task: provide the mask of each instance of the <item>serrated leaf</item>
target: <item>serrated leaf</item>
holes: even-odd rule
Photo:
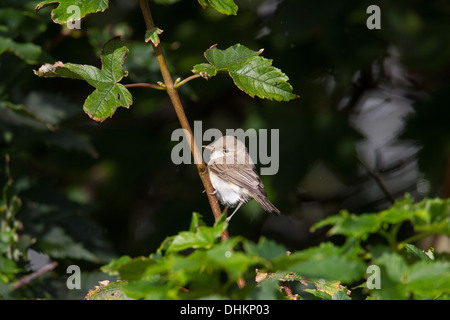
[[[147,42],[151,41],[156,48],[159,44],[160,42],[159,35],[164,31],[156,27],[151,30],[147,30],[145,34],[145,42]]]
[[[58,227],[53,227],[49,232],[39,239],[40,247],[47,254],[52,258],[61,259],[67,258],[78,259],[84,259],[82,260],[97,262],[98,258],[94,254],[89,251],[80,243],[75,242],[62,228]]]
[[[244,247],[246,251],[251,254],[257,255],[269,260],[277,258],[282,256],[286,256],[287,250],[284,246],[279,244],[272,240],[270,240],[264,237],[261,237],[257,244],[248,241],[244,243]]]
[[[102,65],[101,70],[93,66],[58,62],[52,65],[48,64],[43,65],[35,74],[41,77],[66,77],[74,79],[81,79],[86,81],[96,89],[85,101],[83,109],[93,120],[102,122],[107,118],[112,116],[118,107],[124,107],[128,108],[132,103],[132,98],[131,94],[126,87],[118,83],[124,76],[127,76],[127,72],[122,70],[122,66],[129,50],[120,39],[117,37],[110,40],[104,47],[101,55]]]
[[[250,49],[240,44],[236,44],[224,50],[217,49],[215,45],[208,49],[205,53],[205,57],[211,65],[213,65],[218,71],[223,70],[234,70],[240,68],[242,64],[246,62],[250,58],[257,56],[262,53],[262,50],[256,51]]]
[[[126,263],[131,260],[131,257],[130,257],[126,255],[116,259],[115,259],[111,261],[106,265],[101,267],[101,271],[106,273],[110,275],[117,276],[119,275],[119,268]]]
[[[225,215],[222,215],[215,223],[212,227],[205,226],[199,214],[194,213],[192,218],[190,231],[183,231],[174,236],[165,239],[158,250],[159,251],[164,250],[168,253],[178,252],[190,248],[210,248],[221,235],[227,226],[227,222],[225,220]]]
[[[60,24],[66,24],[69,20],[74,18],[74,12],[79,12],[79,19],[80,19],[91,13],[104,12],[108,7],[108,0],[85,0],[81,1],[77,0],[61,0],[57,1],[53,0],[45,0],[37,4],[34,10],[38,11],[47,5],[51,4],[58,3],[58,6],[52,10],[51,17],[54,22]]]
[[[245,64],[242,67],[230,72],[235,84],[243,91],[252,97],[257,96],[262,99],[266,99],[280,101],[288,101],[297,98],[296,94],[292,94],[292,86],[287,82],[289,79],[281,70],[272,66],[272,61],[258,56],[247,60]]]
[[[347,294],[347,290],[344,288],[335,292],[332,297],[332,300],[351,300],[350,296]]]
[[[297,95],[293,94],[291,85],[287,81],[290,79],[279,69],[272,66],[272,60],[266,59],[260,56],[263,50],[257,51],[251,50],[240,44],[237,44],[224,50],[219,50],[214,46],[208,49],[205,53],[206,58],[215,71],[210,68],[209,69],[203,64],[194,66],[193,72],[199,74],[202,72],[211,75],[215,75],[217,71],[222,71],[227,72],[232,78],[237,87],[252,97],[258,96],[259,98],[280,101],[288,101],[297,98]]]
[[[304,289],[304,291],[310,293],[319,298],[325,300],[331,300],[331,296],[324,292],[317,289]]]
[[[117,281],[110,283],[106,281],[99,282],[99,286],[95,286],[95,288],[91,290],[87,294],[84,299],[87,300],[131,300],[124,292],[122,288],[126,282],[122,281]]]
[[[377,214],[370,213],[358,215],[353,214],[349,214],[346,210],[342,210],[338,215],[327,217],[326,219],[322,220],[315,224],[311,227],[311,231],[315,231],[317,229],[327,225],[333,225],[329,232],[329,235],[334,235],[339,234],[348,236],[356,238],[360,238],[365,239],[369,234],[377,231],[381,226],[381,220]]]
[[[319,228],[329,225],[333,225],[329,232],[330,235],[339,234],[357,238],[366,239],[369,234],[376,233],[386,224],[398,224],[407,221],[413,221],[414,231],[436,234],[443,234],[450,235],[450,201],[439,199],[425,199],[420,202],[415,204],[412,198],[408,194],[402,199],[398,200],[389,208],[377,213],[350,214],[346,210],[342,210],[338,215],[328,217],[311,226],[311,231],[315,231]]]
[[[193,73],[198,74],[204,78],[207,79],[216,75],[217,74],[217,70],[210,64],[205,63],[201,63],[201,64],[194,65],[193,69],[192,70]]]
[[[342,248],[336,246],[331,243],[326,242],[321,244],[320,246],[294,253],[287,257],[281,257],[273,260],[274,268],[281,270],[286,270],[297,273],[307,278],[331,280],[346,282],[359,279],[366,272],[366,264],[354,253],[344,253]]]
[[[212,265],[216,265],[221,268],[228,273],[231,279],[235,280],[239,278],[247,269],[251,265],[256,263],[257,261],[251,257],[243,253],[238,251],[234,251],[233,249],[240,240],[239,238],[232,238],[217,245],[207,251],[206,256],[208,259],[208,263]]]
[[[198,0],[199,4],[204,8],[210,6],[220,13],[228,15],[236,15],[238,10],[238,6],[236,4],[233,0]]]
[[[408,266],[404,258],[396,253],[390,252],[384,252],[379,258],[374,261],[377,266],[379,264],[384,266],[384,269],[381,271],[388,276],[392,281],[402,283],[400,282],[404,282],[407,275],[408,270]]]
[[[415,246],[411,244],[405,244],[406,251],[411,253],[418,258],[424,261],[432,261],[432,259],[425,253],[421,250]]]
[[[420,261],[411,266],[409,271],[407,287],[414,292],[432,296],[442,294],[442,292],[448,291],[450,287],[450,262],[446,261],[438,261],[431,263],[424,261]]]

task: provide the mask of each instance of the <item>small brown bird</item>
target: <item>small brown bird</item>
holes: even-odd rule
[[[225,136],[218,139],[209,145],[203,147],[211,150],[210,160],[207,167],[209,172],[211,182],[215,190],[215,194],[220,202],[227,207],[236,207],[235,211],[225,220],[228,222],[240,207],[243,204],[254,198],[258,202],[265,211],[280,214],[280,212],[272,203],[267,200],[267,194],[263,184],[255,169],[255,167],[248,153],[244,143],[232,136]]]

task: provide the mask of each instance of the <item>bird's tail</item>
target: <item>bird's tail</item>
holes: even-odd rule
[[[280,214],[280,211],[268,200],[264,197],[254,197],[254,198],[260,205],[265,211],[270,212],[274,212],[278,214]]]

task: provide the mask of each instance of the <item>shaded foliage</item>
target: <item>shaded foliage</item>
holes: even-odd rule
[[[438,280],[419,277],[430,267],[438,275],[445,275],[446,258],[438,255],[442,262],[430,266],[421,253],[428,252],[428,247],[407,246],[400,252],[389,249],[375,246],[384,226],[372,212],[381,212],[392,205],[392,201],[410,192],[412,199],[450,195],[448,161],[450,141],[448,126],[449,111],[450,7],[446,2],[378,1],[381,11],[381,30],[367,30],[366,25],[368,2],[233,0],[239,8],[237,15],[224,15],[214,10],[215,1],[201,1],[210,7],[204,10],[196,1],[158,1],[151,4],[156,25],[164,31],[159,37],[174,77],[186,78],[194,65],[204,62],[204,50],[217,43],[221,49],[239,43],[255,50],[264,49],[264,55],[289,76],[289,82],[301,98],[285,103],[250,98],[225,77],[193,80],[179,88],[190,121],[203,120],[203,130],[210,128],[275,128],[280,129],[280,169],[276,176],[263,176],[268,194],[284,215],[277,217],[263,213],[257,204],[250,203],[240,209],[227,230],[238,239],[227,246],[240,245],[245,248],[242,258],[260,256],[266,262],[276,258],[253,249],[269,239],[280,244],[279,252],[288,249],[314,258],[315,250],[338,253],[349,239],[357,239],[365,251],[368,245],[375,260],[382,268],[399,270],[385,274],[382,282],[390,285],[373,294],[373,298],[430,298],[439,293],[422,290],[424,282]],[[98,269],[121,255],[146,256],[156,251],[167,236],[187,229],[193,211],[201,212],[208,227],[215,223],[193,165],[173,165],[169,154],[176,142],[170,141],[171,132],[180,126],[165,93],[142,88],[132,89],[133,105],[129,109],[119,108],[113,118],[99,124],[88,118],[82,109],[85,99],[93,90],[89,84],[68,79],[40,79],[32,73],[45,63],[63,61],[100,67],[101,48],[112,38],[120,35],[129,50],[123,69],[129,72],[123,83],[160,81],[161,76],[149,43],[145,43],[145,26],[137,1],[109,1],[109,10],[84,17],[80,31],[52,23],[50,15],[56,4],[34,10],[39,1],[2,1],[0,9],[0,176],[3,191],[1,207],[0,294],[7,298],[80,298],[106,276]],[[408,218],[396,227],[396,236],[412,240],[422,223],[405,213],[396,219]],[[66,268],[73,263],[82,268],[82,290],[66,290]],[[58,261],[58,267],[14,291],[12,287],[22,276],[35,272],[51,261]],[[323,287],[331,286],[330,296],[347,294],[335,283],[319,283],[317,279],[308,290],[314,295],[325,299]],[[327,239],[324,229],[308,230],[315,223],[341,210],[352,211],[328,218],[321,224],[332,223],[333,243],[318,245]],[[279,283],[272,280],[266,287],[275,296]],[[398,288],[407,275],[410,287]],[[358,229],[375,219],[375,226]],[[224,267],[219,261],[214,272]]]

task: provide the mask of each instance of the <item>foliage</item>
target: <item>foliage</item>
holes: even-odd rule
[[[415,241],[429,235],[449,236],[448,201],[438,198],[421,200],[424,195],[449,197],[444,181],[448,161],[450,85],[448,67],[450,53],[448,5],[443,3],[380,1],[382,29],[367,30],[367,2],[310,1],[154,0],[155,20],[162,27],[146,30],[137,1],[53,1],[3,0],[0,10],[0,266],[0,299],[80,299],[102,279],[126,278],[126,282],[103,282],[87,296],[93,299],[125,298],[124,291],[132,298],[241,298],[264,299],[449,299],[449,256]],[[177,125],[165,94],[127,87],[132,82],[159,82],[161,75],[151,45],[163,47],[171,72],[181,80],[176,82],[190,119],[203,120],[204,127],[231,128],[280,128],[280,171],[274,177],[262,177],[268,193],[284,214],[278,217],[263,214],[252,202],[243,207],[228,227],[222,219],[214,225],[193,168],[170,163],[170,134]],[[373,114],[364,114],[383,137],[387,127],[396,132],[372,153],[360,150],[380,140],[364,137],[352,124],[373,92],[380,105],[399,98],[413,111],[391,126]],[[75,264],[82,268],[82,290],[67,290],[67,266]],[[73,3],[80,7],[81,29],[69,29],[67,24],[74,16]],[[40,68],[48,77],[51,70],[82,81],[54,77],[42,79],[32,73]],[[366,284],[376,283],[370,266],[380,267],[380,289],[369,289]],[[388,159],[406,141],[420,152],[401,152]],[[224,243],[218,240],[224,227],[234,236]],[[402,196],[406,190],[412,194],[390,206],[390,199]],[[235,280],[244,278],[248,285],[239,290]],[[206,214],[193,214],[191,228],[184,232],[192,211]],[[116,117],[100,124],[84,115],[82,107],[96,121]],[[296,99],[291,87],[301,89],[302,99]],[[227,73],[234,81],[228,81],[217,73]],[[117,95],[98,97],[110,89]],[[402,104],[393,104],[388,112],[395,112]],[[189,81],[201,77],[212,81]]]
[[[237,235],[226,241],[220,241],[221,234],[227,227],[224,216],[211,227],[205,226],[198,213],[193,214],[190,230],[165,239],[157,251],[148,257],[131,258],[124,256],[105,265],[102,270],[124,281],[121,286],[126,296],[135,299],[195,299],[199,298],[242,299],[250,298],[267,299],[281,298],[280,290],[285,292],[284,296],[291,299],[310,298],[307,293],[321,299],[351,299],[362,295],[369,299],[445,299],[450,297],[450,263],[448,255],[437,255],[432,248],[425,253],[405,239],[401,241],[397,237],[398,227],[407,221],[417,224],[422,236],[433,234],[450,235],[450,200],[426,199],[416,204],[407,196],[388,209],[375,213],[352,215],[345,211],[317,223],[313,229],[332,224],[330,235],[340,234],[345,236],[344,244],[340,246],[325,241],[318,246],[291,253],[282,245],[262,237],[255,243]],[[371,246],[366,245],[367,238],[378,235],[385,239]],[[365,277],[377,277],[377,288],[366,284]],[[235,283],[242,278],[247,281],[247,286],[240,290]],[[370,266],[378,266],[380,271],[372,274]],[[291,281],[290,289],[286,291],[286,281]],[[413,221],[415,216],[420,222]]]
[[[97,89],[87,97],[83,107],[84,111],[95,121],[104,121],[107,117],[111,117],[119,106],[128,108],[132,103],[132,97],[130,92],[123,85],[118,83],[127,73],[122,70],[122,65],[128,52],[127,48],[119,38],[113,38],[106,44],[101,54],[102,66],[101,70],[93,66],[68,63],[64,64],[60,62],[53,64],[44,64],[35,74],[41,77],[64,77],[84,80]]]
[[[249,49],[244,46],[237,44],[225,50],[220,50],[213,46],[205,52],[205,56],[210,64],[198,64],[193,67],[193,72],[201,75],[207,79],[215,75],[220,71],[227,71],[237,86],[252,97],[257,96],[260,98],[281,101],[288,101],[297,97],[292,92],[292,88],[288,82],[288,77],[278,69],[272,66],[272,61],[259,56],[262,50],[257,52]]]

